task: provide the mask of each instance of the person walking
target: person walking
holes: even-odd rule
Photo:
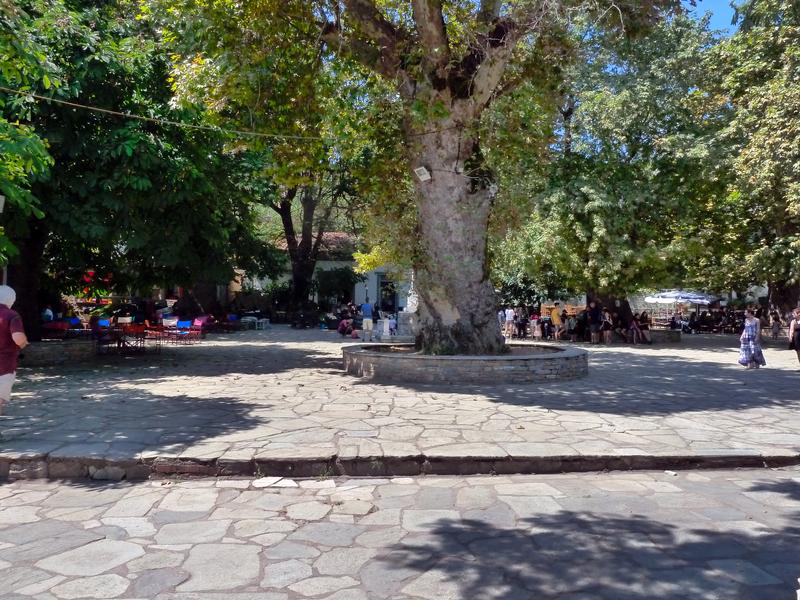
[[[555,302],[550,314],[550,320],[553,327],[553,334],[554,340],[560,340],[563,330],[563,323],[561,317],[560,304],[559,302]]]
[[[19,351],[29,344],[23,328],[21,316],[10,308],[17,298],[14,289],[6,285],[0,285],[0,416],[3,412],[5,405],[10,401],[12,388],[15,378]]]
[[[761,346],[761,327],[759,319],[755,317],[755,312],[751,309],[745,310],[745,318],[744,329],[740,337],[740,352],[738,362],[742,365],[749,369],[756,369],[766,365]]]
[[[529,319],[527,311],[526,313],[526,308],[523,306],[517,309],[516,332],[518,339],[523,339],[527,338],[527,330],[529,323]]]
[[[635,345],[642,342],[642,331],[640,325],[640,316],[637,312],[632,318],[629,325],[629,332],[630,332],[633,344]]]
[[[610,345],[612,340],[612,333],[614,328],[614,324],[612,315],[609,310],[605,308],[602,313],[602,318],[600,331],[602,332],[603,338],[605,345]]]
[[[799,363],[800,361],[800,308],[795,308],[793,317],[790,322],[789,329],[789,338],[790,342],[789,349],[795,349]]]
[[[650,332],[650,328],[651,320],[647,312],[648,311],[643,311],[639,317],[639,321],[638,322],[640,330],[641,335],[647,344],[652,344],[652,340]]]
[[[539,315],[534,313],[531,320],[531,332],[532,336],[535,341],[540,341],[543,335],[541,323]]]
[[[779,338],[782,326],[782,323],[779,315],[777,311],[774,311],[771,316],[771,322],[772,340],[776,342]]]
[[[570,339],[573,343],[577,341],[578,331],[578,321],[575,315],[568,315],[565,320],[566,326],[566,332]]]
[[[363,341],[367,342],[367,336],[369,336],[369,341],[371,342],[374,328],[373,315],[373,306],[369,301],[368,296],[365,301],[361,306],[362,324],[362,337]]]
[[[505,327],[504,334],[509,341],[513,336],[515,325],[514,327],[515,312],[513,308],[509,306],[505,310]]]
[[[596,301],[592,301],[589,303],[588,316],[588,322],[591,335],[591,344],[600,344],[600,335],[602,324],[602,311]]]

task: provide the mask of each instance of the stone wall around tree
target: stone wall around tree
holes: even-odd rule
[[[513,345],[530,349],[530,354],[514,354],[498,356],[431,356],[408,352],[394,352],[389,350],[387,345],[366,345],[343,347],[344,368],[349,374],[379,382],[396,382],[434,384],[438,383],[455,384],[511,384],[541,382],[579,378],[588,375],[588,352],[579,348],[525,344]],[[395,345],[401,348],[408,345]]]

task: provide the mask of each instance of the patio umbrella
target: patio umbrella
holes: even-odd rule
[[[645,302],[649,303],[664,304],[671,304],[676,303],[691,304],[707,306],[716,302],[721,298],[717,296],[701,292],[678,290],[666,290],[645,298]]]

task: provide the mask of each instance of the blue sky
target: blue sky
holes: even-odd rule
[[[732,33],[734,28],[731,24],[734,11],[730,4],[730,0],[698,0],[696,8],[690,9],[699,16],[707,12],[711,12],[712,16],[710,24],[712,29],[717,29],[727,31]]]

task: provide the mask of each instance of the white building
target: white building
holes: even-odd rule
[[[358,306],[367,301],[378,305],[380,311],[397,312],[405,309],[410,288],[410,278],[406,273],[399,272],[388,265],[370,271],[364,275],[365,280],[355,285],[349,300]],[[346,267],[356,267],[352,256],[356,249],[355,238],[348,234],[340,232],[329,232],[324,235],[319,258],[315,267],[315,273]],[[265,289],[272,281],[268,279],[259,280],[250,279],[247,286],[257,290]],[[285,274],[277,280],[283,282],[290,280],[290,274]]]

